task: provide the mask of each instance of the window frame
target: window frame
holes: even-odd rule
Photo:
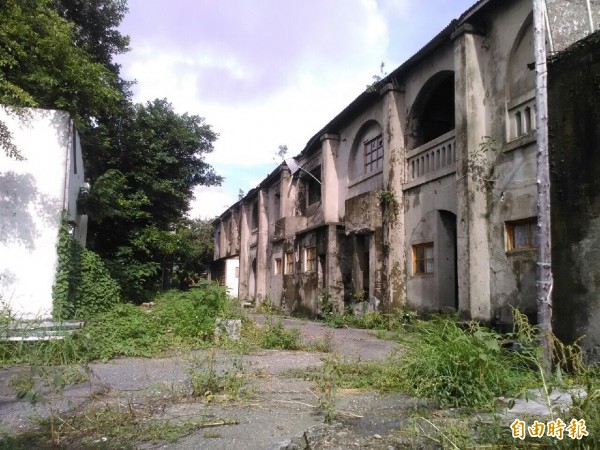
[[[428,242],[426,243],[417,244],[412,246],[413,252],[412,251],[413,261],[413,276],[426,276],[435,274],[434,264],[435,260],[434,253],[434,242]],[[420,249],[424,249],[423,257],[420,259],[418,253]],[[427,259],[427,249],[431,249],[431,257]],[[423,262],[424,271],[420,271],[419,262]],[[431,264],[431,271],[427,271],[428,263],[429,261]]]
[[[538,246],[538,242],[536,242],[535,237],[536,237],[537,217],[530,217],[528,218],[505,222],[506,251],[510,253],[511,252],[527,250],[536,250]],[[515,238],[515,232],[517,227],[526,226],[527,241],[527,245],[523,246],[515,246],[516,239]]]
[[[284,274],[288,275],[289,274],[293,274],[294,272],[294,252],[292,251],[288,251],[290,252],[285,252],[284,257],[285,259]]]
[[[274,258],[274,273],[275,275],[279,275],[282,274],[283,267],[282,262],[282,258],[278,257]]]
[[[381,133],[373,138],[364,142],[363,147],[363,160],[364,174],[376,173],[383,169],[384,148],[383,145],[383,134]],[[375,154],[375,158],[373,158],[373,154]]]
[[[312,245],[307,247],[306,245],[304,255],[305,255],[304,262],[305,263],[304,268],[304,272],[309,273],[317,272],[317,252],[316,245]]]

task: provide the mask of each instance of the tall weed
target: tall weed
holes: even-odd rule
[[[402,340],[406,350],[403,357],[404,363],[400,367],[402,377],[406,382],[406,388],[412,393],[420,397],[435,398],[444,406],[467,406],[493,408],[495,397],[502,395],[519,395],[539,383],[538,375],[516,355],[502,348],[500,336],[472,321],[466,331],[459,327],[453,319],[439,317],[429,321],[416,321],[412,328],[413,332]]]

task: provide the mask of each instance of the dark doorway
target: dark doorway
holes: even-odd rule
[[[439,284],[439,303],[440,307],[458,309],[458,287],[457,264],[457,250],[456,215],[451,212],[444,210],[439,210],[439,224],[438,228],[439,244],[438,250]]]

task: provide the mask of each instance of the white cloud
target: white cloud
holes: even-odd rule
[[[237,198],[233,197],[223,188],[218,188],[198,187],[194,190],[195,200],[192,204],[192,208],[188,213],[189,218],[213,219],[221,214],[230,206],[237,201]]]
[[[125,18],[123,31],[131,35],[133,51],[119,58],[124,77],[138,80],[134,92],[137,102],[167,97],[178,112],[202,115],[220,136],[207,160],[227,176],[222,188],[199,188],[192,214],[212,217],[237,200],[238,189],[269,174],[263,167],[274,167],[273,156],[281,144],[288,145],[290,156],[300,152],[310,138],[363,91],[384,61],[389,72],[399,61],[390,61],[389,55],[409,51],[414,47],[417,32],[433,37],[441,28],[426,31],[427,25],[433,18],[446,22],[458,14],[441,17],[443,10],[462,9],[457,3],[470,3],[475,0],[434,0],[418,3],[414,0],[307,0],[302,2],[260,1],[171,0],[168,7],[159,0],[128,0],[130,12]],[[416,7],[435,12],[433,17],[415,13]],[[233,169],[246,174],[231,176]],[[409,28],[414,34],[401,35]]]

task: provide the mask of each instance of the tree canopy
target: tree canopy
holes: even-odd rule
[[[117,87],[117,78],[104,64],[95,61],[85,48],[75,45],[75,25],[59,16],[49,0],[22,1],[16,0],[5,0],[0,8],[0,103],[18,107],[36,107],[61,109],[69,112],[77,119],[81,126],[90,126],[95,118],[110,111],[123,96],[123,92]]]

